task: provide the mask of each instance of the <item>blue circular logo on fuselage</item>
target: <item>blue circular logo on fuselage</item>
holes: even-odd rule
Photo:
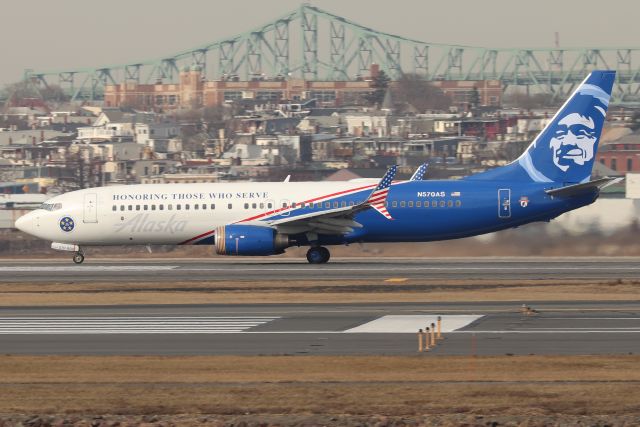
[[[66,232],[70,232],[74,229],[75,225],[75,224],[74,220],[70,217],[64,217],[60,220],[59,224],[62,231]]]

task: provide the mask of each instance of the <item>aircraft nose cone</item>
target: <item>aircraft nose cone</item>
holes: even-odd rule
[[[32,224],[33,222],[31,213],[28,213],[18,218],[15,222],[15,227],[19,230],[26,233],[31,233],[32,231]]]

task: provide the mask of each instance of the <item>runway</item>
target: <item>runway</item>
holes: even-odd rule
[[[189,260],[156,259],[152,260],[114,260],[92,259],[89,255],[84,265],[74,265],[70,260],[48,261],[0,260],[0,282],[50,282],[74,280],[93,281],[144,282],[270,280],[360,280],[399,279],[444,279],[457,280],[476,279],[499,280],[524,279],[588,279],[597,280],[622,279],[640,279],[640,258],[469,258],[424,259],[388,258],[338,258],[325,265],[310,265],[304,260],[288,258],[220,258]]]
[[[529,303],[538,313],[528,316],[521,313],[519,304],[511,302],[489,303],[361,304],[286,304],[80,307],[38,308],[0,308],[0,352],[5,354],[172,355],[328,355],[372,354],[377,355],[417,355],[417,328],[428,326],[441,315],[445,339],[427,355],[575,354],[617,354],[640,353],[640,302],[547,302]]]

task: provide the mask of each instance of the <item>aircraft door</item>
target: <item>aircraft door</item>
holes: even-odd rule
[[[89,193],[84,196],[84,208],[83,223],[98,223],[97,214],[97,193]]]
[[[498,214],[499,218],[511,218],[511,201],[510,203],[511,189],[498,189],[498,200],[499,204],[498,209],[499,207]]]

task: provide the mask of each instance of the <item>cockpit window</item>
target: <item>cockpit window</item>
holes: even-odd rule
[[[62,209],[62,204],[60,203],[43,203],[40,207],[40,209],[43,209],[49,211],[56,211]]]

